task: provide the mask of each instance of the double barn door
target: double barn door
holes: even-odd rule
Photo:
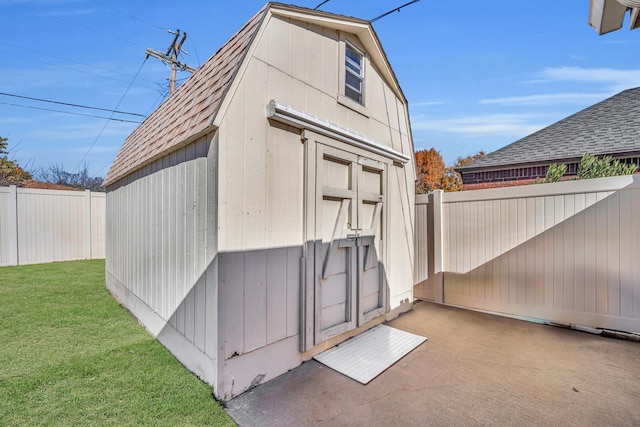
[[[368,157],[356,149],[349,150],[339,146],[316,143],[313,158],[307,161],[315,161],[315,196],[314,205],[315,239],[314,262],[314,345],[327,339],[355,328],[376,317],[385,313],[386,299],[383,257],[386,213],[386,164]]]

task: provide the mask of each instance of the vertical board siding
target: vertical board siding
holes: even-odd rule
[[[415,263],[414,270],[414,283],[420,284],[428,278],[429,243],[427,234],[428,230],[428,202],[425,200],[424,202],[420,201],[416,201],[416,214],[414,240]]]
[[[631,177],[617,177],[558,185],[552,184],[506,189],[470,191],[444,197],[443,215],[445,270],[445,302],[453,304],[568,323],[585,324],[589,326],[640,330],[640,263],[636,262],[640,257],[640,175]],[[424,211],[417,206],[416,215],[424,215]]]
[[[105,194],[77,191],[50,190],[9,187],[0,187],[0,266],[45,263],[49,262],[88,259],[105,258],[105,223],[106,213]]]
[[[436,300],[436,287],[440,287],[437,280],[437,275],[440,271],[440,266],[436,266],[436,259],[434,256],[433,248],[436,240],[434,226],[435,217],[433,195],[417,195],[415,204],[414,249],[414,295],[420,298],[430,300]]]
[[[217,232],[207,228],[207,192],[209,139],[203,138],[146,166],[122,180],[116,185],[108,189],[107,197],[109,213],[107,225],[107,272],[122,284],[133,294],[198,348],[205,351],[207,334],[216,337],[217,331],[206,331],[206,272],[209,266],[206,256],[206,234]],[[210,316],[215,320],[215,311]],[[215,323],[209,326],[215,329]]]
[[[12,194],[9,187],[0,187],[0,266],[15,265],[17,262],[17,252],[15,247],[14,230],[14,226],[12,223],[12,215],[15,215],[14,209],[12,209]]]
[[[270,122],[265,118],[266,101],[276,99],[303,111],[375,139],[403,153],[412,153],[406,110],[375,67],[367,65],[366,74],[368,118],[336,102],[336,93],[340,92],[338,74],[344,59],[340,57],[340,34],[336,31],[272,15],[263,32],[256,40],[252,53],[229,102],[221,111],[219,127],[220,179],[218,199],[221,203],[218,218],[220,261],[218,267],[221,331],[224,335],[220,340],[226,358],[252,351],[298,334],[300,326],[301,263],[303,240],[305,161],[300,129]],[[413,229],[407,230],[414,214],[412,191],[404,195],[414,182],[414,167],[404,167],[389,173],[388,187],[394,190],[396,217],[402,219],[390,224],[387,272],[393,308],[412,291]]]
[[[91,254],[92,258],[105,258],[106,248],[105,250],[106,225],[106,198],[104,193],[91,193],[90,200],[91,206],[90,210],[91,210],[90,228],[91,232]]]

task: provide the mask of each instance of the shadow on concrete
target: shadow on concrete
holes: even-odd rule
[[[409,313],[389,322],[390,326],[429,337],[427,341],[367,385],[362,385],[314,361],[309,362],[230,401],[226,410],[240,426],[357,425],[640,425],[640,413],[636,409],[640,396],[640,372],[637,368],[640,355],[640,344],[569,330],[420,301]]]

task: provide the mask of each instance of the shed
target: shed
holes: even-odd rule
[[[108,289],[188,368],[212,386],[217,397],[225,400],[291,369],[325,349],[410,309],[413,296],[413,241],[415,168],[407,102],[369,21],[277,3],[269,3],[253,17],[127,138],[107,175],[107,236],[106,277]]]

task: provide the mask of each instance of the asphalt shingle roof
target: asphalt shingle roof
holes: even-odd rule
[[[511,166],[579,159],[586,153],[598,155],[621,153],[640,153],[640,87],[626,90],[585,109],[470,163],[458,170],[469,171],[488,169],[498,169],[502,166]]]
[[[348,27],[358,36],[364,35],[364,43],[371,42],[370,50],[379,53],[371,56],[373,62],[386,73],[388,80],[401,99],[405,99],[384,53],[378,43],[378,39],[369,21],[282,3],[269,2],[235,34],[210,58],[172,95],[127,137],[109,170],[104,182],[105,186],[111,185],[156,160],[193,142],[198,138],[211,132],[222,104],[266,16],[270,13],[286,11],[296,19],[309,17],[316,18],[332,28],[341,31]]]
[[[203,134],[211,125],[261,23],[270,4],[266,5],[235,34],[208,60],[171,96],[128,136],[115,159],[105,179],[105,185],[109,185],[160,157],[175,150]]]

